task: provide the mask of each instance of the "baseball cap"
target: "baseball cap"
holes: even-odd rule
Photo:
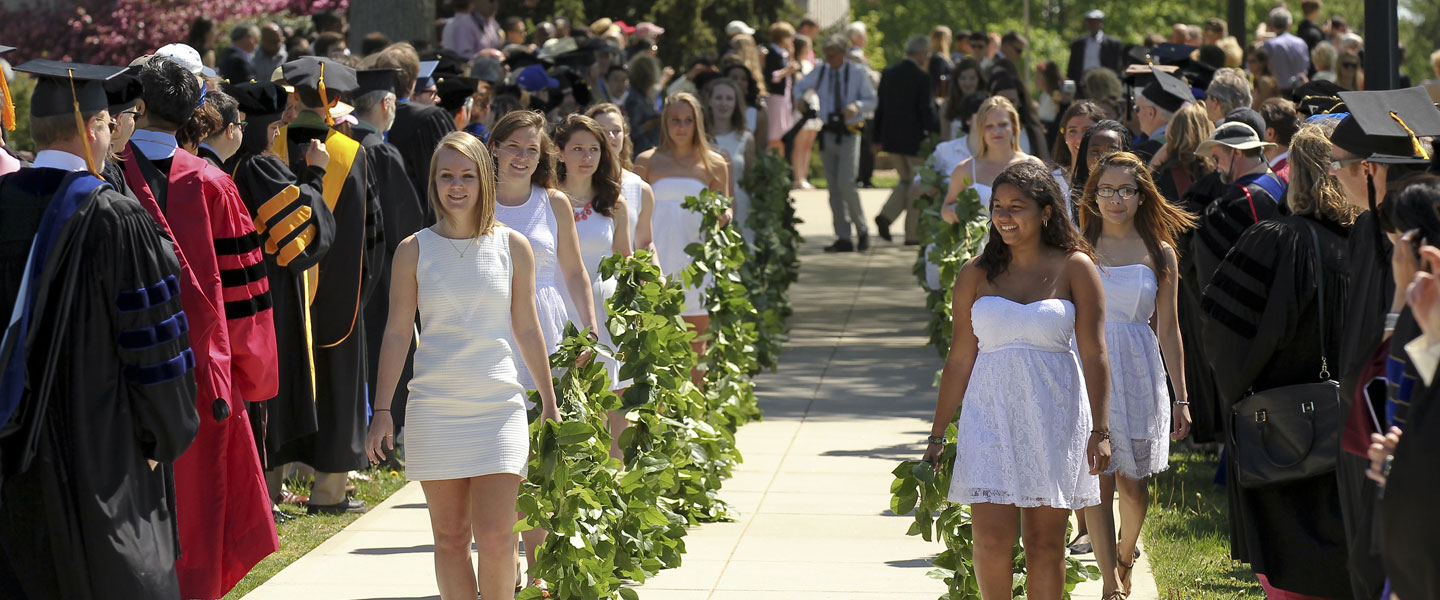
[[[206,77],[215,77],[216,73],[210,68],[205,66],[198,51],[187,44],[179,43],[173,43],[164,46],[157,50],[154,55],[168,58],[178,63],[185,69],[193,74]]]

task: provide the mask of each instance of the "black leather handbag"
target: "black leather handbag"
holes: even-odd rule
[[[1335,471],[1341,427],[1339,384],[1331,378],[1325,354],[1325,317],[1323,268],[1318,237],[1312,226],[1308,228],[1314,244],[1313,264],[1316,275],[1321,343],[1321,361],[1318,381],[1263,390],[1239,401],[1231,409],[1231,439],[1238,468],[1236,477],[1243,488],[1261,488],[1313,477]]]

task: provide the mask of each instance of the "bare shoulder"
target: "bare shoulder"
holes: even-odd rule
[[[417,260],[419,251],[419,242],[416,234],[412,234],[403,239],[397,246],[395,253],[395,259],[398,263],[403,259],[413,264]]]
[[[1096,268],[1095,263],[1091,257],[1085,253],[1076,251],[1078,252],[1069,252],[1065,259],[1066,262],[1065,267],[1067,271],[1082,270],[1093,270]]]
[[[986,277],[986,271],[979,263],[981,257],[977,256],[966,261],[957,275],[957,287],[961,287],[968,286],[972,288],[978,288],[980,283]]]
[[[515,230],[507,228],[508,234],[509,246],[512,256],[523,256],[528,258],[532,252],[530,244],[527,238],[521,233]]]
[[[552,205],[553,206],[562,206],[568,210],[570,209],[570,201],[568,196],[561,190],[553,188],[547,188],[547,194]]]

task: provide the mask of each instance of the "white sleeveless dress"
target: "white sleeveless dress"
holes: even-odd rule
[[[497,221],[521,233],[529,241],[534,256],[537,310],[546,346],[547,356],[556,350],[561,339],[568,316],[563,290],[560,286],[557,252],[557,226],[546,189],[532,185],[532,193],[524,204],[512,207],[496,203],[495,208]],[[527,390],[536,390],[536,385],[522,361],[517,357],[520,384]]]
[[[600,277],[599,265],[602,260],[612,255],[615,231],[615,223],[613,219],[595,211],[591,203],[573,210],[582,258],[590,277],[598,328],[597,334],[601,345],[613,349],[614,345],[606,323],[608,319],[607,301],[616,290],[616,280]],[[619,364],[614,358],[601,354],[596,357],[606,368],[612,389],[622,389],[629,386],[629,382],[619,382]],[[566,299],[571,321],[579,329],[584,327],[583,322],[578,316],[578,312],[566,295]]]
[[[701,215],[682,207],[685,197],[697,196],[706,188],[706,184],[698,179],[686,177],[666,177],[651,183],[655,199],[654,217],[652,225],[654,242],[663,274],[669,279],[677,275],[692,263],[692,258],[684,251],[687,244],[700,242]],[[703,288],[693,289],[687,285],[685,291],[685,309],[682,316],[703,316],[709,314],[704,303]]]
[[[1158,283],[1153,269],[1143,264],[1103,267],[1099,269],[1105,292],[1106,339],[1111,378],[1109,410],[1112,447],[1111,472],[1134,478],[1148,477],[1167,469],[1171,410],[1165,370],[1157,338],[1148,321],[1154,313]]]
[[[621,195],[625,200],[627,209],[630,231],[630,238],[633,242],[638,224],[643,201],[643,189],[644,181],[642,177],[630,170],[622,170],[621,183]]]
[[[510,318],[512,264],[509,248],[509,229],[497,226],[490,234],[482,236],[461,255],[469,240],[447,240],[428,228],[418,231],[417,302],[422,328],[415,355],[414,375],[408,384],[409,400],[406,410],[406,477],[411,480],[425,481],[464,478],[501,473],[524,474],[529,451],[524,389],[517,380],[517,357],[512,347]]]
[[[716,136],[716,142],[729,156],[731,163],[731,177],[733,181],[734,196],[733,201],[733,219],[740,231],[747,244],[752,244],[754,240],[754,231],[748,227],[748,219],[751,208],[751,202],[747,192],[741,187],[740,182],[746,167],[745,147],[752,137],[748,131],[735,130],[724,135]]]
[[[1071,301],[1051,298],[1023,305],[998,296],[983,296],[975,301],[970,312],[972,324],[980,348],[964,397],[958,424],[958,450],[948,499],[965,504],[981,502],[1029,507],[1045,506],[1073,510],[1099,503],[1098,478],[1088,474],[1086,447],[1092,422],[1078,358],[1072,347],[1075,313]]]

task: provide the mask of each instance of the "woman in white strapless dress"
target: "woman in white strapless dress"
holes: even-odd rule
[[[1112,516],[1111,500],[1118,485],[1120,499],[1121,533],[1115,552],[1121,589],[1128,592],[1131,567],[1148,505],[1147,478],[1168,468],[1168,444],[1187,435],[1190,421],[1186,391],[1182,342],[1177,318],[1178,262],[1172,244],[1175,235],[1194,226],[1194,217],[1166,201],[1157,190],[1145,162],[1129,152],[1115,152],[1098,159],[1079,203],[1082,233],[1097,248],[1106,300],[1106,342],[1111,368],[1110,422],[1114,445],[1111,469],[1101,477],[1101,504],[1091,512]],[[1167,386],[1167,366],[1175,396],[1174,411]],[[1108,543],[1091,536],[1092,545]],[[1087,523],[1096,519],[1087,514]]]
[[[605,141],[616,157],[622,169],[621,180],[621,194],[626,200],[630,225],[630,235],[632,250],[648,250],[655,254],[652,230],[654,203],[653,189],[642,177],[633,171],[632,150],[626,121],[622,110],[614,104],[603,103],[591,107],[585,114],[597,121],[605,135]]]
[[[515,505],[528,457],[528,429],[516,358],[537,379],[543,418],[558,420],[554,391],[548,378],[548,356],[534,302],[533,255],[523,235],[496,223],[494,216],[494,167],[484,146],[474,136],[458,131],[443,138],[432,159],[430,202],[440,222],[400,242],[394,259],[388,319],[381,346],[375,414],[365,444],[371,462],[381,462],[395,448],[389,407],[407,356],[417,309],[424,327],[416,351],[406,422],[407,478],[421,481],[433,530],[437,582],[443,598],[473,598],[477,589],[486,597],[508,597],[515,582],[514,541]],[[479,553],[479,574],[471,556],[472,535]]]
[[[1100,503],[1097,475],[1107,469],[1110,456],[1107,403],[1109,380],[1103,337],[1104,295],[1089,245],[1070,224],[1059,189],[1047,168],[1025,161],[1005,169],[995,179],[990,204],[991,234],[984,253],[964,265],[954,289],[954,339],[947,359],[925,459],[933,464],[943,452],[945,430],[961,407],[950,501],[971,504],[976,571],[982,596],[988,600],[1011,598],[1011,549],[1021,524],[1026,551],[1028,597],[1037,600],[1059,600],[1064,586],[1064,536],[1069,511]]]
[[[744,101],[737,83],[727,78],[719,78],[707,83],[702,93],[708,113],[708,121],[714,128],[712,132],[717,146],[726,154],[730,162],[731,183],[735,220],[747,244],[754,242],[754,232],[748,225],[748,219],[751,208],[748,193],[739,185],[754,158],[756,150],[753,136],[745,128],[742,108]]]
[[[556,127],[554,138],[560,151],[559,178],[562,188],[571,201],[583,260],[590,275],[596,313],[599,323],[599,343],[606,348],[597,356],[606,369],[612,390],[621,395],[631,382],[621,381],[619,375],[620,363],[612,356],[614,347],[608,327],[607,301],[616,290],[616,280],[601,277],[599,267],[600,261],[614,254],[629,256],[631,252],[629,233],[627,227],[629,207],[621,192],[618,161],[603,140],[604,134],[594,119],[580,115],[571,115]],[[627,425],[624,416],[610,410],[609,419],[612,437],[611,456],[624,459],[618,440]],[[580,320],[572,313],[571,320],[579,327]]]
[[[694,95],[682,91],[667,98],[661,117],[661,143],[659,147],[642,153],[636,163],[636,171],[650,183],[655,194],[654,238],[662,271],[667,278],[676,276],[693,261],[685,251],[687,245],[700,242],[701,215],[682,207],[683,200],[706,189],[723,191],[729,189],[729,175],[725,157],[709,148],[700,104]],[[681,316],[702,335],[708,330],[709,318],[703,295],[703,288],[692,288],[687,285],[685,293],[685,309]],[[697,353],[704,354],[707,345],[702,340],[691,343]],[[697,382],[704,379],[698,370],[691,374]],[[722,221],[726,222],[734,215],[728,211]]]

